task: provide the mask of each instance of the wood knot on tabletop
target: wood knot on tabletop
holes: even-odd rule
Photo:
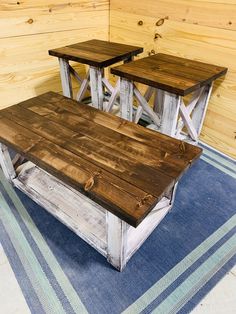
[[[141,19],[140,22],[139,20],[137,24],[140,26],[144,25],[143,24],[143,21]]]
[[[146,204],[147,202],[148,204],[148,202],[152,197],[152,195],[148,194],[147,194],[142,198],[141,198],[139,202],[137,204],[137,208],[139,208]]]
[[[186,149],[185,144],[184,142],[181,142],[180,146],[179,149],[180,147],[180,152],[183,153],[185,153]]]
[[[99,171],[94,173],[93,173],[91,177],[87,180],[84,186],[84,190],[87,191],[91,190],[94,185],[95,181],[95,178],[101,178],[101,171]]]

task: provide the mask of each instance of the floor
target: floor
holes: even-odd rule
[[[232,314],[236,313],[236,265],[202,301],[195,309],[192,313],[195,314],[204,314],[202,313],[213,314]],[[0,246],[0,294],[1,314],[29,314],[30,311],[24,298],[10,265],[1,245]],[[14,296],[14,299],[11,297]]]

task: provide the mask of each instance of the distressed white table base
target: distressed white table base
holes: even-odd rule
[[[199,138],[204,120],[209,100],[212,90],[212,84],[208,84],[194,92],[189,102],[184,101],[183,97],[178,95],[167,92],[162,90],[149,87],[143,96],[134,83],[124,78],[121,78],[120,88],[121,100],[121,117],[133,122],[138,123],[143,114],[147,115],[151,120],[153,125],[152,128],[170,136],[196,144],[198,143]],[[133,104],[134,96],[139,103],[134,115]],[[149,102],[153,95],[154,101],[152,110]]]
[[[120,93],[120,80],[119,78],[114,88],[110,83],[104,76],[104,69],[90,66],[85,78],[81,78],[77,72],[69,65],[69,61],[62,58],[58,58],[60,67],[60,72],[63,95],[70,98],[73,98],[73,94],[71,76],[72,74],[80,85],[79,91],[77,92],[76,99],[77,101],[81,101],[84,99],[86,91],[89,90],[91,93],[91,105],[96,108],[107,112],[111,112],[113,108]],[[105,101],[105,90],[107,90],[110,95],[109,99],[107,103]],[[130,62],[133,58],[131,57],[124,61],[124,63]]]
[[[108,262],[121,272],[128,261],[152,232],[169,211],[173,205],[173,195],[175,192],[175,187],[170,195],[162,198],[161,200],[137,228],[131,226],[90,199],[30,162],[26,162],[22,164],[15,170],[6,145],[0,144],[0,164],[6,177],[12,184],[23,192],[54,216],[94,248],[100,253],[107,258]],[[65,194],[67,197],[65,201]]]

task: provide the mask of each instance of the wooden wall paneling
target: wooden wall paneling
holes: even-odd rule
[[[58,59],[48,55],[48,49],[55,48],[66,45],[95,38],[106,40],[108,39],[109,18],[109,0],[99,0],[95,1],[87,0],[73,0],[69,2],[62,0],[55,0],[48,2],[44,0],[32,1],[34,0],[15,1],[9,0],[0,2],[0,25],[1,29],[0,38],[0,93],[1,99],[0,108],[5,107],[50,90],[61,92],[61,88]],[[85,72],[85,67],[76,63],[76,70],[82,74]],[[73,88],[76,89],[77,85],[73,79]]]
[[[58,47],[76,42],[94,38],[107,39],[107,27],[102,28],[95,28],[86,30],[85,29],[81,35],[81,30],[77,30],[61,32],[42,34],[15,37],[13,38],[6,38],[0,39],[0,88],[1,102],[0,107],[2,108],[50,90],[61,92],[61,89],[58,59],[48,55],[48,49]],[[77,64],[75,69],[82,74],[85,72],[85,66]],[[74,89],[76,86],[74,81],[74,83]]]
[[[154,0],[146,0],[145,3],[141,1],[137,1],[134,6],[133,1],[111,0],[111,5],[110,7],[112,11],[122,12],[128,12],[132,14],[141,15],[155,18],[156,22],[160,19],[164,18],[181,22],[186,23],[203,25],[218,28],[223,28],[231,30],[236,30],[236,16],[235,1],[233,0],[224,1],[218,0],[193,0],[189,1],[183,0],[159,0],[158,2]]]
[[[47,14],[40,14],[39,12],[31,13],[30,14],[26,12],[25,14],[18,16],[7,16],[10,14],[6,14],[0,18],[1,37],[20,36],[24,35],[45,33],[56,32],[75,29],[80,29],[82,30],[94,27],[94,26],[101,27],[108,26],[108,15],[107,10],[103,10],[98,12],[96,11],[81,12],[77,10],[70,12],[66,13],[62,11],[61,13],[48,12]]]
[[[132,44],[137,45],[143,44],[145,48],[144,55],[147,56],[150,51],[167,53],[183,57],[224,66],[230,68],[225,78],[216,81],[201,136],[203,141],[236,159],[236,141],[235,137],[236,127],[236,48],[236,30],[227,29],[219,24],[216,23],[218,18],[222,20],[229,17],[222,14],[213,17],[212,11],[205,9],[212,5],[214,9],[216,4],[222,6],[222,13],[230,6],[236,13],[236,2],[228,0],[224,5],[218,1],[175,1],[183,9],[181,18],[185,19],[188,14],[189,10],[184,10],[186,3],[190,5],[196,5],[197,2],[201,3],[202,9],[209,17],[204,19],[206,24],[215,19],[215,24],[201,25],[200,23],[204,24],[201,20],[202,16],[199,15],[198,25],[193,20],[187,23],[176,16],[171,19],[170,13],[173,9],[169,1],[159,1],[157,6],[155,0],[148,0],[142,14],[140,4],[132,6],[132,1],[127,1],[121,4],[118,0],[111,0],[110,25],[110,39],[114,41],[118,41],[126,43],[132,40]],[[168,17],[161,26],[156,26],[156,22],[161,15],[154,16],[160,11],[162,14],[162,18]],[[137,25],[139,20],[143,20],[143,26]],[[232,22],[236,26],[236,16]],[[164,7],[169,2],[170,8]]]

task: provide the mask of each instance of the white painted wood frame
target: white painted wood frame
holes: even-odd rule
[[[80,88],[76,96],[76,100],[78,101],[82,101],[84,97],[87,90],[91,88],[89,88],[90,86],[90,82],[89,78],[90,80],[90,75],[89,70],[86,74],[85,78],[82,80]]]
[[[160,122],[160,126],[159,131],[162,133],[175,137],[177,124],[178,120],[180,104],[181,104],[181,97],[177,95],[165,91],[163,92],[162,93],[162,103],[158,103],[158,109],[160,113],[161,111]]]
[[[12,161],[8,150],[7,146],[3,145],[5,144],[0,143],[0,164],[2,168],[2,170],[5,176],[10,183],[16,176],[16,175]]]
[[[70,72],[70,68],[69,61],[65,59],[61,58],[58,58],[60,67],[60,71],[61,81],[63,93],[64,96],[71,98],[73,98],[72,84],[71,79]]]
[[[137,228],[131,226],[96,203],[84,195],[75,190],[71,187],[43,170],[31,162],[26,162],[19,166],[15,172],[7,147],[0,143],[0,164],[6,177],[12,184],[23,192],[69,228],[104,256],[110,264],[120,271],[122,271],[128,261],[143,243],[170,210],[173,205],[172,197],[174,193],[170,193],[170,198],[166,196],[161,199],[149,214],[140,224]]]
[[[193,93],[192,97],[188,104],[185,103],[183,99],[182,99],[180,107],[180,117],[177,128],[176,133],[176,137],[180,139],[189,141],[193,144],[198,144],[199,138],[205,117],[206,112],[210,97],[212,91],[213,83],[212,83],[205,86]],[[185,136],[182,131],[185,126],[188,132]]]
[[[192,121],[197,133],[197,134],[199,138],[201,131],[205,117],[209,101],[212,91],[213,87],[213,83],[206,85],[196,105],[193,110],[192,115]]]
[[[147,98],[148,99],[147,95],[146,98],[142,95],[134,83],[134,94],[139,103],[143,110],[144,111],[145,111],[155,124],[158,125],[160,124],[160,120],[159,116],[155,113],[148,103],[149,102],[145,99]]]
[[[103,75],[103,69],[97,68],[92,66],[91,65],[89,69],[90,75],[90,82],[91,92],[92,106],[98,109],[103,110],[104,93],[103,92],[103,81],[102,83]]]
[[[129,121],[133,121],[133,99],[134,89],[133,82],[130,81],[124,78],[121,78],[120,81],[120,117],[125,119]]]

